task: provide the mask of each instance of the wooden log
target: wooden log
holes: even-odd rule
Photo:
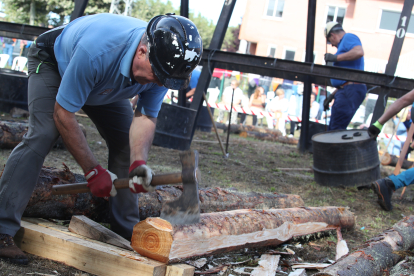
[[[297,145],[298,143],[298,139],[291,137],[286,137],[281,135],[277,135],[273,133],[265,133],[250,131],[243,131],[238,135],[241,137],[248,137],[264,141],[274,141],[287,144]]]
[[[391,166],[395,167],[397,165],[399,158],[399,156],[393,155],[388,154],[390,153],[385,153],[381,159],[381,164],[384,166]],[[412,167],[413,167],[414,162],[406,160],[404,160],[402,164],[402,169],[408,169]]]
[[[64,164],[64,170],[48,167],[43,167],[40,174],[37,185],[25,210],[23,216],[28,217],[38,217],[70,220],[73,215],[83,215],[97,222],[109,222],[108,203],[106,199],[96,197],[89,193],[76,194],[70,195],[51,195],[51,186],[57,184],[64,184],[80,182],[85,182],[83,175],[73,174]],[[291,208],[304,206],[304,203],[300,196],[296,195],[271,193],[257,193],[255,192],[245,193],[217,188],[206,188],[198,190],[201,204],[201,212],[205,213],[243,209]],[[161,208],[163,202],[176,200],[182,193],[182,186],[159,186],[156,191],[138,195],[139,199],[140,219],[143,220],[148,217],[156,217],[160,216]]]
[[[22,221],[20,229],[14,237],[16,244],[25,252],[60,262],[92,274],[103,276],[111,276],[115,275],[120,276],[135,275],[158,276],[165,276],[166,266],[159,262],[143,257],[138,254],[110,245],[95,241],[79,236],[69,235],[64,232]]]
[[[190,257],[208,255],[232,251],[248,247],[258,247],[274,245],[278,245],[296,236],[301,236],[323,231],[339,228],[350,229],[354,227],[355,218],[348,208],[338,207],[317,207],[305,208],[257,210],[239,210],[223,212],[201,214],[200,223],[189,225],[178,225],[172,226],[169,222],[159,218],[148,218],[135,225],[130,245],[140,254],[165,263],[173,263]]]
[[[230,133],[236,134],[240,134],[242,132],[252,132],[267,133],[272,134],[275,136],[282,136],[282,134],[280,130],[275,129],[271,129],[263,127],[258,127],[251,125],[241,125],[231,124],[230,127]],[[216,123],[216,127],[225,131],[229,130],[228,129],[228,125],[221,123]]]
[[[9,114],[14,118],[19,118],[21,117],[28,118],[30,114],[29,115],[29,111],[16,107],[14,107],[10,110]]]
[[[27,121],[18,122],[12,121],[0,121],[0,148],[3,149],[12,149],[18,145],[22,140],[23,136],[27,131],[28,129],[28,125]]]
[[[73,216],[68,227],[69,231],[89,238],[95,240],[103,242],[117,246],[126,249],[133,251],[129,241],[122,237],[105,227],[100,224],[95,222],[84,216]]]
[[[21,142],[24,135],[28,130],[28,123],[25,119],[24,121],[0,121],[0,149],[12,149],[15,147]],[[63,141],[61,137],[59,137],[53,148],[65,149]],[[80,127],[86,138],[86,128],[81,124],[79,124]]]
[[[108,204],[107,199],[96,197],[89,193],[70,195],[52,195],[52,186],[58,184],[66,184],[86,181],[82,175],[73,174],[65,164],[63,164],[64,168],[62,169],[58,169],[50,167],[43,167],[40,173],[37,183],[25,210],[23,216],[28,217],[53,218],[56,219],[71,219],[72,215],[84,215],[92,220],[102,222],[109,221]]]
[[[372,238],[354,252],[343,257],[334,264],[322,270],[318,273],[314,274],[314,276],[378,276],[383,275],[383,272],[388,271],[403,258],[399,255],[392,252],[406,250],[412,250],[414,247],[414,216],[409,216],[396,223],[391,229],[385,231],[377,237]]]

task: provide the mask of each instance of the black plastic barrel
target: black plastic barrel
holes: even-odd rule
[[[196,127],[196,129],[205,132],[211,132],[211,130],[213,126],[208,110],[206,106],[202,106],[200,112],[197,122]],[[214,108],[210,108],[210,109],[213,115],[214,113]]]
[[[163,103],[158,116],[153,145],[174,149],[181,150],[189,150],[191,143],[191,139],[192,129],[194,125],[196,113],[197,111],[189,108]]]
[[[365,185],[380,178],[380,164],[378,155],[377,144],[375,139],[370,138],[366,130],[335,130],[317,134],[312,137],[313,149],[313,168],[315,181],[319,184],[326,186],[354,186]]]
[[[28,111],[28,77],[25,73],[7,69],[0,69],[0,111],[4,112],[9,113],[13,107],[17,107]]]

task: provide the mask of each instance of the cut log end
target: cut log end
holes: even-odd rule
[[[145,220],[140,222],[134,226],[133,233],[134,233],[131,240],[131,247],[141,255],[147,256],[155,260],[166,263],[169,261],[169,255],[171,247],[173,241],[172,234],[173,227],[169,222],[160,218],[148,218]]]

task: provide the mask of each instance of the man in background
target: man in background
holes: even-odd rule
[[[335,79],[331,79],[331,85],[337,89],[334,92],[330,94],[324,102],[324,110],[329,110],[329,104],[334,98],[335,101],[332,107],[331,118],[329,125],[328,130],[346,129],[352,118],[364,99],[367,91],[366,85],[364,84]],[[337,48],[336,54],[326,53],[325,56],[326,63],[333,62],[333,66],[336,66],[360,70],[364,70],[364,53],[360,39],[355,35],[344,31],[341,24],[334,22],[328,22],[325,29],[325,36],[327,40],[327,43]]]

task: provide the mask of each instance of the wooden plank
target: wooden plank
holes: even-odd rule
[[[133,251],[129,241],[115,233],[107,228],[96,222],[82,215],[77,216],[73,216],[68,227],[69,231],[89,238],[95,240],[110,244],[126,249]]]
[[[159,262],[143,257],[136,253],[110,245],[88,239],[83,239],[58,231],[28,222],[22,221],[20,229],[14,238],[17,245],[25,252],[53,260],[58,261],[86,272],[102,276],[126,276],[139,275],[164,276],[166,271],[166,266]]]
[[[171,265],[167,266],[166,275],[167,276],[193,276],[195,271],[195,267],[185,264],[173,264],[175,265]]]
[[[274,276],[276,273],[280,258],[280,255],[277,255],[263,254],[260,259],[258,265],[251,273],[252,276]]]

